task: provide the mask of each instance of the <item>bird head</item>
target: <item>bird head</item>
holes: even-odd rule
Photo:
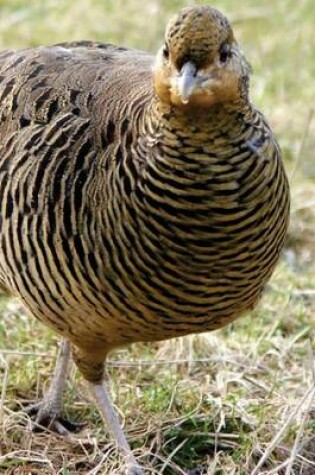
[[[206,109],[220,103],[237,101],[241,97],[247,96],[248,80],[251,69],[243,54],[234,38],[233,31],[227,18],[217,10],[208,6],[186,7],[170,20],[165,33],[165,42],[158,52],[154,69],[154,85],[156,94],[162,102],[181,107],[194,107]]]

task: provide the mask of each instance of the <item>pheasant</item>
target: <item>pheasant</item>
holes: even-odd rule
[[[182,9],[167,25],[164,44],[154,58],[150,54],[112,45],[86,41],[67,43],[18,51],[3,51],[0,56],[0,176],[1,208],[0,231],[0,285],[10,293],[19,297],[31,314],[58,332],[64,339],[51,386],[38,410],[37,422],[64,433],[71,427],[62,418],[62,395],[71,350],[76,365],[89,384],[104,420],[126,458],[130,473],[143,473],[135,461],[111,403],[104,380],[106,356],[115,348],[135,342],[151,342],[220,328],[253,308],[275,267],[282,249],[288,225],[289,209],[289,188],[279,147],[271,129],[264,117],[249,101],[249,77],[251,69],[236,41],[229,21],[217,10],[208,6],[195,6]]]

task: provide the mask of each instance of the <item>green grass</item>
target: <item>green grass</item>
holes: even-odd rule
[[[256,473],[290,475],[315,473],[314,439],[315,405],[311,398],[315,383],[313,374],[315,259],[315,221],[314,178],[315,120],[311,118],[314,105],[315,50],[314,22],[315,6],[314,0],[285,0],[258,2],[254,0],[218,0],[214,6],[223,10],[234,22],[236,35],[253,67],[252,100],[268,117],[285,152],[286,165],[291,181],[293,205],[290,233],[283,262],[279,265],[259,306],[248,316],[221,331],[152,345],[140,344],[115,352],[109,370],[115,403],[123,416],[128,436],[137,455],[152,474],[177,475],[251,475],[263,455],[265,460]],[[65,413],[74,420],[87,420],[87,426],[73,438],[64,440],[53,434],[31,434],[28,418],[22,408],[26,402],[39,398],[48,386],[57,349],[57,336],[25,313],[20,305],[3,298],[0,302],[0,348],[4,350],[0,364],[4,402],[0,431],[0,473],[8,474],[119,474],[119,459],[104,429],[98,412],[91,403],[84,383],[75,370],[71,375],[65,401]],[[147,2],[102,0],[48,1],[0,0],[0,48],[17,48],[87,38],[155,51],[162,41],[165,22],[180,7],[190,2],[160,0]],[[107,454],[106,463],[96,469],[101,453]]]

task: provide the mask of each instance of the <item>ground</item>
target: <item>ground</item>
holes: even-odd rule
[[[152,474],[175,475],[272,475],[310,475],[315,473],[315,378],[314,355],[315,267],[315,163],[313,159],[315,140],[314,96],[315,50],[314,30],[315,4],[312,0],[241,1],[217,0],[214,4],[233,20],[237,37],[254,69],[252,81],[252,100],[267,116],[283,149],[292,191],[291,227],[283,257],[259,305],[251,314],[220,331],[152,345],[139,344],[112,354],[109,369],[113,397],[135,452]],[[58,346],[58,337],[27,314],[17,301],[1,298],[0,303],[0,413],[0,472],[7,475],[28,474],[62,475],[85,474],[119,474],[120,462],[82,380],[75,370],[71,373],[65,400],[65,412],[71,419],[88,423],[81,432],[67,439],[48,433],[31,433],[29,418],[23,410],[24,405],[41,397],[49,383]],[[0,48],[21,47],[87,38],[155,51],[162,41],[165,22],[177,9],[189,2],[164,0],[148,2],[101,0],[53,1],[0,0]]]

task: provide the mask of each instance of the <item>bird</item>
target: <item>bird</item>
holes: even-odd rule
[[[248,312],[256,305],[281,255],[289,223],[290,193],[281,150],[265,117],[251,102],[249,95],[251,68],[235,37],[230,21],[218,9],[205,5],[183,8],[174,15],[166,26],[165,37],[156,55],[119,46],[91,41],[77,41],[16,51],[4,50],[0,54],[0,287],[8,293],[19,298],[30,314],[60,334],[62,342],[50,388],[36,409],[38,424],[51,427],[63,435],[73,428],[62,416],[62,398],[71,355],[83,378],[87,381],[106,425],[126,460],[127,473],[142,474],[142,469],[134,458],[110,399],[106,374],[106,359],[112,350],[136,342],[153,342],[221,328]]]

